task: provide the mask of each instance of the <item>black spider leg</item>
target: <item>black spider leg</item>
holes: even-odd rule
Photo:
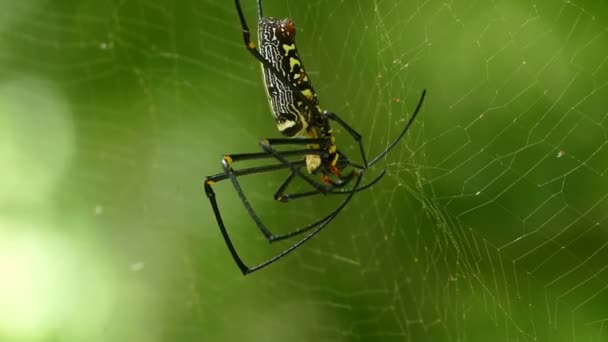
[[[227,156],[222,161],[225,171],[223,174],[209,176],[204,184],[205,193],[209,199],[220,230],[227,246],[235,262],[244,274],[252,273],[275,262],[297,248],[322,230],[327,224],[331,222],[350,200],[355,192],[350,193],[335,209],[323,218],[318,221],[298,230],[298,234],[316,228],[312,232],[279,254],[263,263],[253,267],[246,266],[238,254],[233,244],[225,227],[216,199],[216,195],[212,188],[212,184],[229,178],[241,198],[249,214],[262,232],[266,235],[266,232],[272,234],[262,223],[257,216],[248,201],[239,184],[236,180],[236,175],[246,175],[272,171],[293,167],[302,167],[305,165],[303,161],[290,162],[290,165],[279,164],[263,166],[240,170],[233,170],[229,165],[236,160],[246,160],[267,158],[272,156],[262,153],[251,153],[249,154],[243,154]],[[361,178],[358,178],[355,183],[354,188],[359,186]],[[314,150],[297,151],[311,154]],[[288,236],[293,236],[297,234],[292,234]]]
[[[353,171],[350,175],[345,177],[340,183],[332,182],[332,185],[322,184],[317,182],[306,175],[298,168],[291,167],[292,172],[293,172],[308,183],[316,190],[296,197],[303,197],[316,194],[318,192],[325,194],[348,194],[352,192],[358,192],[368,188],[385,175],[384,171],[369,183],[357,189],[353,188],[346,190],[335,190],[336,187],[341,187],[347,185],[354,178],[361,178],[364,169]],[[286,144],[293,144],[297,142],[299,144],[306,141],[312,141],[325,140],[325,138],[315,139],[292,139],[268,139],[260,141],[260,145],[263,150],[273,156],[284,164],[288,164],[290,162],[285,157],[282,152],[275,150],[271,145]],[[275,194],[275,196],[279,197],[284,194]],[[315,153],[308,153],[309,155]],[[323,154],[318,155],[323,156]]]
[[[336,195],[337,194],[347,194],[351,196],[355,193],[366,190],[377,183],[385,174],[387,170],[383,170],[379,175],[370,182],[363,186],[359,186],[361,178],[359,173],[357,176],[357,181],[355,186],[349,190],[335,191],[329,191],[324,193],[316,189],[315,190],[299,193],[291,194],[287,194],[284,192],[296,175],[296,172],[292,171],[287,178],[279,188],[275,194],[275,199],[285,203],[291,200],[322,194]],[[279,235],[273,235],[269,242],[274,242],[284,240],[304,233],[314,228],[318,224],[329,217],[329,214],[327,217],[317,222],[306,227],[301,228],[285,234]],[[338,212],[333,211],[330,215],[337,215]]]
[[[383,170],[381,174],[374,179],[374,180],[363,186],[359,186],[362,177],[357,177],[355,184],[351,190],[347,192],[335,193],[329,192],[329,194],[344,194],[348,195],[346,199],[349,199],[356,193],[360,191],[364,191],[377,183],[385,174],[386,170]],[[304,233],[314,228],[317,223],[318,225],[320,221],[316,223],[303,228],[297,229],[291,232],[280,235],[275,235],[270,242],[274,242],[284,240]],[[292,200],[319,194],[321,193],[317,191],[308,191],[310,192],[297,193],[299,194],[286,195],[284,196],[289,196],[289,200]],[[327,219],[331,215],[337,215],[338,211],[333,211],[325,218],[323,220]],[[343,201],[339,206],[340,210],[344,207],[345,203]]]
[[[249,168],[233,170],[234,176],[239,177],[247,175],[270,172],[283,169],[289,168],[293,166],[296,167],[301,167],[305,166],[305,160],[298,160],[296,161],[290,162],[290,165],[278,164],[258,166]],[[216,183],[230,178],[229,174],[223,173],[220,173],[208,176],[206,180],[212,183]]]
[[[340,205],[323,218],[307,226],[282,235],[275,235],[264,225],[255,212],[236,178],[241,176],[266,172],[289,168],[292,172],[280,186],[275,195],[282,193],[291,199],[301,198],[322,193],[318,190],[289,195],[283,193],[293,179],[297,171],[306,165],[304,160],[289,161],[285,159],[285,163],[260,166],[238,170],[234,170],[231,166],[235,161],[254,160],[277,157],[266,152],[257,153],[235,154],[225,156],[222,161],[224,172],[216,175],[208,176],[205,185],[205,191],[210,201],[219,226],[226,243],[235,261],[242,271],[249,269],[240,258],[233,245],[224,226],[214,192],[211,185],[222,180],[230,179],[249,215],[270,243],[299,235],[329,223],[345,206],[351,196],[356,192],[365,190],[381,179],[384,174],[380,175],[367,185],[360,187],[360,177],[357,177],[356,185],[349,191],[347,199],[343,200]],[[322,150],[304,149],[305,150],[275,151],[276,154],[282,157],[297,156],[315,154],[319,155],[326,152]],[[300,144],[321,143],[323,139],[276,139],[277,144]]]
[[[249,153],[226,155],[222,160],[222,164],[223,170],[230,180],[238,195],[249,214],[260,230],[268,240],[271,240],[274,234],[264,225],[253,209],[242,189],[232,165],[235,162],[249,160],[255,160],[275,157],[274,156],[265,152],[259,153]],[[280,153],[285,157],[290,156],[298,156],[320,154],[324,153],[324,151],[311,149],[301,149],[303,150],[283,151]],[[292,170],[296,170],[298,169],[286,159],[283,159],[287,162],[283,162],[284,166]]]
[[[329,187],[330,191],[324,192],[320,191],[317,189],[300,193],[288,194],[285,191],[296,175],[296,171],[292,170],[292,171],[285,181],[281,185],[275,193],[274,199],[285,203],[291,200],[322,194],[326,195],[343,194],[347,194],[353,192],[359,192],[367,189],[379,181],[385,174],[386,170],[383,170],[380,175],[379,175],[370,182],[365,185],[361,186],[356,189],[343,190],[339,191],[334,190],[333,187]],[[343,158],[341,163],[361,170],[364,168],[357,164],[350,162],[346,156],[339,151],[338,152]],[[283,168],[291,167],[283,164]],[[288,162],[295,166],[294,162]],[[344,184],[338,184],[338,186],[344,186]],[[304,161],[300,161],[302,163],[306,164]],[[276,151],[279,155],[280,152]],[[278,235],[275,239],[278,239]],[[301,169],[301,165],[299,165]]]
[[[285,234],[279,235],[274,235],[272,239],[268,241],[272,242],[281,241],[295,236],[300,235],[316,227],[320,223],[325,220],[329,219],[330,216],[336,216],[342,209],[346,204],[343,201],[339,206],[340,210],[336,211],[336,210],[333,211],[327,216],[323,219],[317,222],[306,227],[301,228]],[[381,174],[374,179],[374,180],[362,187],[357,186],[361,182],[361,177],[357,177],[356,183],[352,190],[347,192],[335,193],[329,192],[329,194],[346,194],[348,195],[347,199],[350,199],[357,192],[365,190],[376,184],[384,175],[387,172],[384,169]],[[307,192],[290,195],[284,195],[289,197],[289,199],[292,200],[319,194],[321,193],[317,191],[311,191]]]
[[[277,151],[270,147],[270,144],[283,145],[304,145],[328,143],[328,138],[308,138],[292,139],[267,139],[260,142],[260,146],[269,146],[270,152],[266,150],[260,153],[251,153],[227,155],[222,159],[222,163],[225,176],[230,179],[243,204],[260,230],[269,241],[272,241],[274,236],[261,221],[251,206],[241,187],[237,177],[237,173],[232,167],[232,163],[238,161],[264,159],[273,157],[281,161],[284,167],[272,166],[262,166],[246,171],[249,173],[254,173],[263,168],[270,168],[274,169],[283,168],[289,168],[292,172],[279,188],[274,198],[280,197],[281,193],[287,188],[293,178],[293,174],[298,174],[319,192],[326,193],[328,189],[326,185],[317,184],[316,182],[303,174],[300,170],[302,167],[302,161],[292,162],[285,158],[295,156],[316,155],[323,156],[328,153],[322,149],[312,149],[308,148],[299,150]],[[208,177],[207,180],[212,182],[225,179],[217,175]],[[241,174],[245,173],[241,170]]]
[[[305,166],[305,160],[291,161],[288,165],[282,164],[268,165],[251,168],[236,170],[232,170],[235,177],[272,171],[293,167],[301,168]],[[314,190],[306,192],[291,194],[285,194],[284,192],[295,176],[295,173],[292,171],[285,181],[281,185],[275,194],[275,199],[284,202],[301,198],[322,194],[319,190]],[[325,220],[331,215],[336,214],[336,212],[332,212],[324,218],[306,227],[301,228],[285,234],[280,235],[276,235],[272,233],[262,224],[259,228],[271,243],[277,241],[283,240],[301,234],[314,228],[321,222]],[[365,190],[374,185],[383,177],[386,170],[383,170],[383,172],[368,184],[364,185],[345,193],[349,194]],[[215,183],[226,179],[230,179],[230,173],[222,173],[206,177],[209,183]],[[262,221],[256,220],[257,216],[250,215],[256,223]],[[239,186],[237,192],[242,191]],[[244,207],[249,208],[246,203]],[[254,212],[253,207],[250,212]],[[271,235],[266,235],[267,231]],[[329,192],[329,194],[338,194]],[[256,156],[261,155],[256,153]]]
[[[243,169],[233,170],[232,174],[236,177],[239,177],[248,175],[275,171],[292,167],[297,167],[301,168],[307,165],[304,160],[296,160],[298,161],[289,162],[289,165],[282,164],[266,165]],[[321,194],[321,192],[315,190],[311,191],[293,194],[285,194],[284,192],[296,174],[292,172],[280,186],[275,195],[275,199],[283,202],[287,202],[290,200]],[[295,230],[293,232],[281,235],[276,235],[273,233],[267,238],[269,242],[279,241],[302,233],[311,229],[321,221],[325,220],[327,218],[324,218],[319,221],[312,224],[307,227]],[[230,174],[223,172],[211,176],[207,176],[207,182],[210,185],[217,183],[230,178]],[[356,190],[362,191],[370,187],[380,180],[378,176],[373,182],[371,182],[364,187],[360,187]],[[283,193],[283,196],[288,198],[283,200],[276,198],[278,193]],[[257,153],[256,153],[250,155],[262,155]]]
[[[299,193],[289,194],[285,193],[284,191],[296,174],[293,171],[280,189],[275,194],[275,199],[284,203],[288,202],[292,200],[308,197],[321,194],[326,195],[343,195],[363,191],[369,188],[374,185],[385,176],[387,170],[382,170],[382,172],[371,181],[366,184],[355,189],[354,187],[350,189],[346,190],[335,190],[332,188],[331,190],[324,193],[316,189],[314,190]],[[357,174],[356,177],[360,179],[360,174]],[[278,236],[275,236],[274,240],[278,240]]]
[[[387,154],[390,150],[394,148],[407,132],[413,123],[419,112],[424,100],[426,92],[426,89],[423,89],[422,93],[415,110],[413,114],[408,121],[406,125],[402,130],[398,136],[391,142],[385,150],[380,153],[370,161],[368,167],[370,167],[376,163]]]
[[[207,183],[211,184],[226,179],[230,179],[238,195],[253,221],[269,242],[274,241],[278,236],[274,234],[265,226],[252,207],[240,185],[237,177],[242,175],[258,173],[288,168],[292,171],[287,178],[279,187],[275,195],[275,199],[285,202],[289,199],[301,198],[314,195],[320,193],[327,193],[327,189],[332,189],[326,185],[318,184],[313,180],[301,173],[300,169],[305,165],[305,161],[301,160],[295,161],[289,161],[286,157],[310,155],[325,155],[326,151],[319,149],[307,149],[284,151],[277,151],[271,148],[272,153],[266,151],[262,152],[227,155],[222,159],[223,173],[207,177]],[[286,189],[294,178],[295,174],[299,175],[304,179],[310,182],[311,185],[317,185],[313,191],[291,195],[284,194]],[[278,158],[282,164],[261,166],[239,170],[233,170],[232,165],[236,161],[267,159],[265,158]],[[302,145],[317,144],[327,142],[325,138],[309,139],[306,138],[298,139],[268,139],[261,142],[262,146],[271,142],[278,145]],[[356,192],[364,190],[378,181],[383,175],[383,173],[370,183],[358,189],[350,189],[348,192]],[[310,227],[306,227],[302,231],[310,230]],[[348,193],[345,190],[340,193]]]
[[[211,202],[218,224],[230,252],[233,258],[244,275],[252,273],[270,265],[282,258],[299,247],[317,234],[330,223],[347,204],[352,198],[354,192],[349,194],[329,215],[313,224],[309,227],[316,227],[314,230],[300,240],[278,254],[262,263],[252,267],[247,267],[238,254],[226,230],[224,225],[215,199],[215,195],[209,186],[211,192],[207,192],[207,194]],[[356,188],[361,180],[361,178],[357,178],[355,185]],[[206,192],[207,191],[208,183],[205,183]]]
[[[257,8],[258,20],[263,17],[261,0],[257,0]]]
[[[259,144],[263,151],[273,156],[282,163],[286,165],[291,162],[285,158],[286,156],[284,152],[275,150],[272,146],[275,145],[301,145],[324,144],[330,143],[329,138],[276,138],[272,139],[265,139],[260,141]],[[293,173],[301,178],[308,183],[319,192],[324,194],[329,192],[333,189],[326,184],[322,184],[312,179],[303,173],[300,168],[290,167]],[[319,153],[303,153],[303,155],[311,155],[315,154],[320,156],[323,160],[327,156],[327,152],[321,148]],[[277,193],[274,197],[280,197],[282,193]],[[349,182],[352,177],[348,177],[348,182]],[[310,149],[310,151],[315,151],[314,149]],[[289,178],[287,182],[291,181]],[[290,178],[294,177],[290,175]]]

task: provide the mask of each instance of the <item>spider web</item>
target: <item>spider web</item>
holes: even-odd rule
[[[228,254],[201,186],[204,176],[219,172],[222,153],[257,152],[259,139],[277,136],[263,91],[258,63],[245,51],[232,1],[158,2],[115,1],[110,3],[26,2],[5,4],[0,27],[0,114],[0,164],[10,166],[0,172],[0,275],[10,283],[0,286],[0,339],[155,341],[226,340],[311,341],[605,341],[608,337],[608,236],[605,219],[608,208],[606,109],[604,98],[608,95],[608,8],[598,1],[265,1],[265,15],[293,18],[298,28],[298,48],[323,107],[337,113],[361,133],[370,160],[393,140],[410,116],[424,87],[429,91],[422,112],[404,139],[364,178],[369,181],[385,167],[388,175],[371,189],[357,195],[327,229],[293,254],[264,270],[243,278]],[[272,201],[272,194],[286,173],[243,176],[243,186],[257,212],[271,228],[284,233],[320,218],[338,204],[341,198],[316,197],[285,204]],[[290,244],[266,244],[227,181],[215,187],[226,224],[244,258],[250,264],[264,260]],[[336,127],[339,147],[357,160],[356,146],[347,133]],[[255,2],[242,0],[251,27],[255,27]]]

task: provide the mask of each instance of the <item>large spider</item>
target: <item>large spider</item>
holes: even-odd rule
[[[297,248],[318,233],[332,221],[347,204],[356,192],[369,188],[384,176],[385,170],[367,184],[361,185],[363,173],[388,153],[406,133],[420,110],[426,93],[424,89],[413,114],[398,136],[379,154],[368,162],[362,143],[362,136],[336,114],[320,108],[318,99],[307,75],[295,44],[296,24],[290,19],[279,19],[263,16],[261,0],[257,0],[259,51],[250,38],[250,32],[239,1],[234,0],[242,28],[244,41],[248,50],[262,65],[266,92],[277,127],[286,138],[263,139],[258,143],[263,152],[225,155],[222,160],[223,173],[207,176],[204,186],[219,227],[230,253],[243,274],[249,274],[272,264]],[[320,194],[345,196],[341,203],[326,216],[315,222],[286,234],[276,235],[269,230],[254,211],[240,185],[238,177],[246,175],[270,172],[284,169],[291,171],[274,195],[275,200],[284,202]],[[226,179],[230,180],[249,215],[270,243],[307,233],[302,238],[277,255],[253,267],[247,266],[239,256],[224,225],[212,185]],[[354,164],[337,147],[329,121],[335,122],[346,130],[358,144],[363,165]],[[309,191],[287,194],[287,189],[295,177],[301,178],[313,188]],[[234,170],[233,164],[240,161],[270,159],[278,163]],[[300,150],[277,150],[281,145],[302,146]],[[321,182],[308,175],[320,175]],[[351,172],[345,172],[345,168],[351,168]]]

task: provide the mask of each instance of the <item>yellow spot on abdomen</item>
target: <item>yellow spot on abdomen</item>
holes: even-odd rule
[[[287,45],[288,44],[283,44],[283,48],[285,52],[285,56],[288,56],[290,51],[296,50],[295,44]]]
[[[293,72],[295,66],[300,66],[301,64],[299,60],[295,58],[291,57],[290,60],[290,71]]]
[[[310,100],[314,99],[313,98],[313,94],[311,90],[309,89],[305,89],[300,92],[304,95],[304,96]]]

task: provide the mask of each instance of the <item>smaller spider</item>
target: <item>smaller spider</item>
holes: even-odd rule
[[[225,155],[222,161],[223,172],[207,177],[204,187],[225,242],[236,264],[245,275],[261,269],[275,262],[299,247],[326,227],[350,201],[354,194],[372,186],[384,176],[385,170],[367,184],[361,186],[362,174],[387,154],[404,136],[416,117],[423,103],[426,91],[424,89],[413,114],[398,136],[378,155],[368,163],[360,135],[335,113],[321,109],[316,94],[307,75],[295,44],[296,27],[291,19],[279,19],[262,16],[261,0],[257,0],[259,51],[250,38],[250,33],[239,0],[234,0],[242,28],[244,41],[248,50],[262,65],[266,93],[278,129],[286,138],[264,139],[259,144],[263,152]],[[279,187],[274,196],[277,201],[285,202],[321,194],[346,196],[341,203],[326,216],[315,222],[286,234],[276,235],[269,230],[254,211],[240,185],[237,177],[274,171],[288,169],[290,174]],[[269,242],[282,240],[306,233],[302,238],[277,255],[253,267],[247,266],[240,257],[230,238],[223,221],[212,185],[228,178],[231,182],[251,218]],[[344,128],[358,144],[363,165],[354,164],[336,145],[330,120]],[[271,159],[277,163],[242,169],[234,169],[233,164],[239,161]],[[301,178],[313,188],[309,191],[288,194],[287,189],[295,177]],[[302,146],[300,150],[277,150],[279,146]],[[320,175],[321,182],[312,178],[307,174]],[[302,157],[295,161],[288,158]],[[344,172],[348,168],[352,168],[351,172]]]

